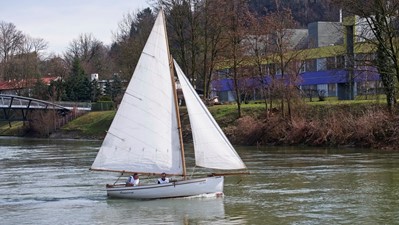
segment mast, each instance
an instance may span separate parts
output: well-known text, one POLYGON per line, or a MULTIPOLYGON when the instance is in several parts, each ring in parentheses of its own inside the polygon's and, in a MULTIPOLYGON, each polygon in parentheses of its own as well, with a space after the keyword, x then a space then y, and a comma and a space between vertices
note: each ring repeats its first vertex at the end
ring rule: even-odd
POLYGON ((185 157, 183 140, 182 133, 181 122, 179 109, 177 93, 175 82, 173 59, 171 56, 169 49, 168 39, 166 25, 166 20, 165 15, 162 9, 161 8, 161 12, 163 15, 163 19, 165 31, 165 37, 167 45, 167 50, 169 58, 169 66, 170 70, 172 87, 174 99, 176 115, 177 119, 178 128, 180 145, 183 172, 182 176, 186 179, 186 170, 185 157))

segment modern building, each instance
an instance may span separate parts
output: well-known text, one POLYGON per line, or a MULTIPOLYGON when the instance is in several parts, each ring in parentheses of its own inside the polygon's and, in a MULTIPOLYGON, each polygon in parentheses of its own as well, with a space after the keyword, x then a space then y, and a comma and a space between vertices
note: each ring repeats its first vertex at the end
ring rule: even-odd
MULTIPOLYGON (((367 31, 367 27, 362 19, 356 17, 349 18, 343 22, 315 22, 308 25, 307 30, 302 29, 292 32, 291 39, 292 48, 297 54, 299 59, 297 63, 298 70, 295 81, 298 88, 302 91, 304 95, 314 95, 335 96, 339 99, 353 99, 356 95, 374 94, 381 90, 379 74, 375 68, 371 67, 369 62, 374 59, 374 55, 370 47, 366 44, 362 38, 367 31)), ((256 100, 264 98, 259 89, 270 84, 270 79, 282 79, 290 74, 283 75, 277 64, 269 57, 262 66, 262 77, 246 76, 240 80, 240 84, 246 91, 252 100, 256 100)), ((229 102, 235 100, 233 81, 230 75, 230 71, 227 66, 217 68, 211 86, 211 96, 218 96, 220 102, 229 102)), ((370 34, 367 34, 370 39, 370 34)))

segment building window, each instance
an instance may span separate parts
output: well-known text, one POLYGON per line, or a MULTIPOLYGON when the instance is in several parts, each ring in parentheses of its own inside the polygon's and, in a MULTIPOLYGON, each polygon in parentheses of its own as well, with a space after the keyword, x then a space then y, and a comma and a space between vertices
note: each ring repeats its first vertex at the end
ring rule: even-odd
POLYGON ((336 96, 337 86, 335 83, 333 84, 328 84, 328 96, 336 96))
POLYGON ((316 60, 317 59, 309 59, 311 60, 306 60, 305 63, 305 68, 306 66, 305 70, 308 72, 313 72, 317 71, 316 60))
POLYGON ((326 59, 326 69, 329 70, 336 69, 336 63, 335 59, 336 61, 335 57, 329 57, 327 58, 326 59))
POLYGON ((302 63, 300 64, 300 68, 299 73, 307 72, 306 71, 306 63, 307 62, 303 61, 299 63, 302 63))
POLYGON ((344 69, 345 67, 345 56, 343 55, 338 55, 340 56, 336 56, 336 68, 339 69, 344 69))
POLYGON ((218 70, 216 71, 217 77, 217 79, 224 79, 229 77, 229 69, 221 69, 223 70, 218 70))
POLYGON ((320 58, 318 59, 317 60, 317 71, 322 71, 327 69, 327 59, 325 58, 320 58))

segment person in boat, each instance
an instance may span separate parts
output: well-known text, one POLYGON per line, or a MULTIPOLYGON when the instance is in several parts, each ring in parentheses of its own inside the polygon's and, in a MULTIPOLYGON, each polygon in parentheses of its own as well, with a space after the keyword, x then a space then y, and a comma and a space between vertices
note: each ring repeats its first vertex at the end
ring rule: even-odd
POLYGON ((139 177, 137 173, 134 173, 134 174, 130 176, 126 182, 126 186, 138 186, 139 184, 139 177))
POLYGON ((162 177, 158 179, 158 184, 162 184, 169 183, 169 181, 170 183, 169 178, 167 178, 165 173, 162 173, 161 176, 162 177))

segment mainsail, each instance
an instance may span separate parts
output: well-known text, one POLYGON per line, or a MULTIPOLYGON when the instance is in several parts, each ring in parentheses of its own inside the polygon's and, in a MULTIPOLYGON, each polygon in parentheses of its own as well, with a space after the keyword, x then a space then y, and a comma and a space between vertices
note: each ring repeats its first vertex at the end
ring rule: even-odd
POLYGON ((93 170, 120 171, 126 171, 146 173, 152 173, 183 174, 182 157, 181 155, 174 98, 173 93, 173 88, 169 63, 169 54, 163 10, 161 10, 156 20, 150 35, 141 55, 133 75, 113 121, 105 138, 97 156, 91 168, 93 170))
POLYGON ((182 71, 178 64, 174 61, 176 71, 183 93, 187 107, 193 137, 196 165, 207 168, 226 170, 241 169, 246 169, 245 165, 229 141, 200 98, 182 71))

